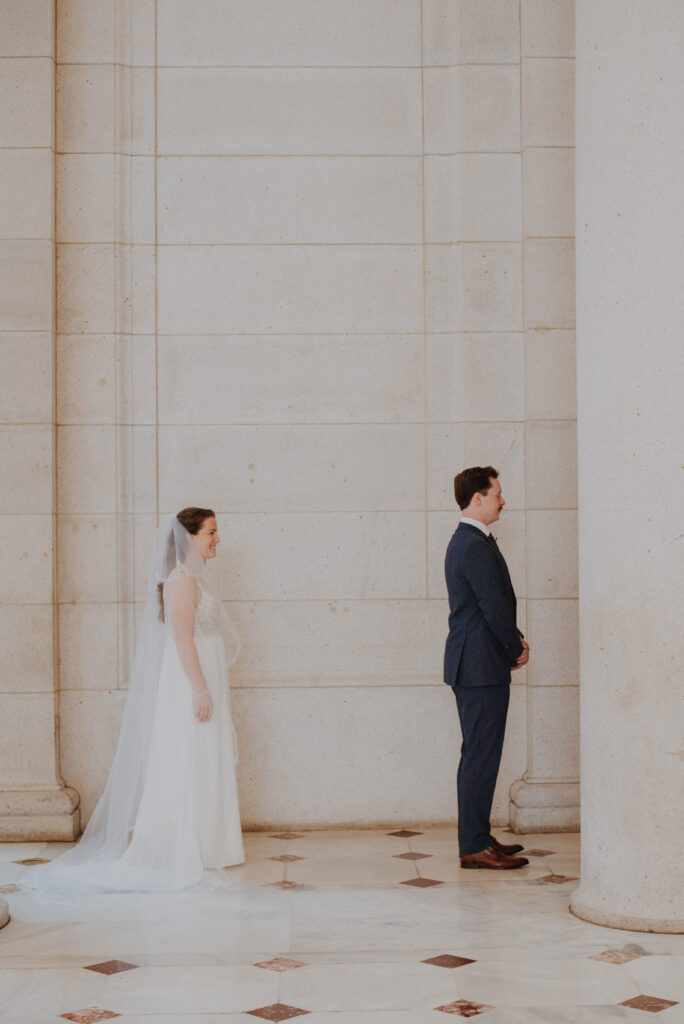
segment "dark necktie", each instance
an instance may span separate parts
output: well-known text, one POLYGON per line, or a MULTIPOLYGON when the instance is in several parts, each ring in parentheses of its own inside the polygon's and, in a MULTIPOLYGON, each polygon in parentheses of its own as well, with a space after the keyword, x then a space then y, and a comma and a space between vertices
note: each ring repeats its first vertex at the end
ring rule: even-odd
POLYGON ((487 539, 498 551, 498 545, 495 537, 490 533, 489 533, 487 537, 487 539))

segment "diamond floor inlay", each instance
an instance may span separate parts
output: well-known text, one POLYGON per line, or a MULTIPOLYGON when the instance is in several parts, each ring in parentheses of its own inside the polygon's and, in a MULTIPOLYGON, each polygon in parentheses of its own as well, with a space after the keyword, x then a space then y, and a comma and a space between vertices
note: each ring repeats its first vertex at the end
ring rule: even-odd
POLYGON ((119 960, 111 960, 97 964, 85 966, 85 969, 100 973, 106 975, 112 975, 135 969, 137 969, 138 965, 119 960))
POLYGON ((463 999, 434 1008, 437 1010, 445 1013, 457 1015, 466 1018, 472 1017, 495 1008, 489 1005, 473 1002, 463 999))
POLYGON ((589 959, 620 965, 639 958, 639 955, 615 950, 607 950, 601 953, 593 955, 589 959))
POLYGON ((11 920, 0 933, 0 1018, 11 1024, 47 1024, 61 1020, 82 1024, 121 1019, 122 1024, 210 1024, 214 1022, 310 1020, 316 1024, 427 1024, 472 1017, 497 1024, 603 1024, 653 1019, 684 1023, 684 935, 641 934, 596 926, 571 915, 567 903, 580 874, 579 836, 565 833, 524 836, 539 858, 515 872, 462 871, 455 828, 402 828, 244 834, 245 863, 228 870, 229 885, 192 898, 126 900, 120 905, 73 907, 34 901, 26 884, 35 868, 29 863, 56 856, 69 844, 0 843, 0 886, 11 920))
POLYGON ((414 886, 420 888, 425 888, 443 884, 443 881, 420 877, 415 878, 403 881, 399 884, 414 886))
POLYGON ((59 1015, 64 1019, 81 1024, 97 1024, 102 1021, 113 1019, 121 1016, 120 1014, 110 1011, 100 1009, 96 1007, 89 1007, 81 1010, 59 1015))
POLYGON ((301 1015, 308 1014, 310 1011, 280 1003, 276 1003, 258 1009, 246 1011, 250 1015, 269 1021, 279 1022, 287 1020, 301 1015))
POLYGON ((619 1004, 623 1006, 654 1013, 660 1012, 678 1004, 678 1002, 646 995, 638 995, 619 1004))
POLYGON ((450 969, 476 962, 475 960, 448 954, 443 954, 421 961, 424 963, 450 969))
POLYGON ((286 958, 279 957, 271 960, 254 964, 254 966, 265 969, 281 972, 285 972, 306 966, 304 962, 286 958))

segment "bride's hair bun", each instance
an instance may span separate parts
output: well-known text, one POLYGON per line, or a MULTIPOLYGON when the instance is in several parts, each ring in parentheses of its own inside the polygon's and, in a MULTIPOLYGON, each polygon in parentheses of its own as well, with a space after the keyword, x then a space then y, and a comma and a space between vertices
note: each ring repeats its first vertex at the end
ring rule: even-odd
POLYGON ((192 535, 196 535, 200 530, 204 521, 208 518, 215 518, 215 512, 209 508, 187 507, 180 511, 177 515, 178 520, 188 531, 192 535))

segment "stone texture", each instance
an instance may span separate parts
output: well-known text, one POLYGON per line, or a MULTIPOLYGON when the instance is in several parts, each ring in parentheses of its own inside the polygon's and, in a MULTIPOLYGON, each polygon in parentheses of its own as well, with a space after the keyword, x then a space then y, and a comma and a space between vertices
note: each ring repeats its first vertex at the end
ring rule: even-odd
POLYGON ((506 153, 474 153, 449 156, 433 156, 425 158, 425 227, 426 241, 437 243, 469 241, 518 241, 522 234, 522 179, 520 155, 506 153))
POLYGON ((521 779, 514 783, 510 791, 510 815, 512 830, 519 834, 528 834, 566 832, 580 832, 580 801, 579 784, 575 782, 533 782, 521 779))
POLYGON ((0 333, 0 357, 2 361, 3 371, 0 381, 0 423, 46 423, 52 421, 53 353, 53 342, 50 332, 41 333, 17 332, 0 333))
POLYGON ((62 690, 114 689, 118 686, 117 665, 117 606, 113 604, 95 604, 74 603, 59 605, 60 685, 62 690))
POLYGON ((570 60, 556 60, 535 59, 524 61, 522 75, 522 122, 523 142, 525 146, 572 146, 574 142, 574 62, 570 60))
POLYGON ((484 5, 474 0, 467 0, 455 3, 450 0, 422 0, 424 61, 426 65, 452 65, 460 63, 493 64, 517 63, 519 59, 519 8, 515 0, 492 0, 484 5))
POLYGON ((543 600, 527 599, 528 638, 535 653, 528 666, 528 678, 531 685, 539 686, 575 684, 579 683, 578 603, 575 599, 563 600, 543 600))
POLYGON ((190 66, 285 66, 347 67, 416 66, 420 64, 420 27, 418 6, 411 0, 350 0, 342 6, 332 0, 291 0, 286 6, 274 5, 265 0, 205 0, 200 4, 190 4, 183 0, 168 0, 159 7, 159 65, 190 66))
POLYGON ((164 336, 159 341, 159 417, 162 424, 178 422, 177 409, 182 409, 183 423, 212 424, 233 423, 328 423, 419 422, 425 405, 423 339, 404 335, 365 335, 361 337, 338 335, 288 336, 182 337, 164 336), (258 393, 249 384, 265 365, 269 372, 261 377, 258 393), (213 369, 209 376, 204 369, 208 362, 213 369), (196 359, 187 360, 187 351, 194 353, 196 359))
POLYGON ((575 333, 569 330, 549 330, 545 328, 526 332, 525 338, 525 387, 527 415, 531 419, 573 419, 577 412, 575 333))
POLYGON ((92 245, 64 245, 59 247, 58 257, 57 318, 59 332, 63 334, 102 334, 115 331, 117 308, 115 249, 113 245, 92 245))
POLYGON ((52 639, 54 610, 52 604, 2 604, 0 618, 0 691, 15 693, 51 693, 54 685, 54 655, 52 639))
POLYGON ((54 5, 52 0, 5 0, 0 11, 0 57, 13 57, 19 55, 52 57, 54 45, 54 5))
POLYGON ((550 511, 527 511, 527 540, 528 550, 529 596, 535 598, 573 598, 577 596, 577 512, 569 510, 554 510, 550 511))
POLYGON ((6 57, 0 61, 0 94, 4 97, 0 117, 0 147, 50 148, 53 144, 54 130, 52 111, 54 91, 53 65, 51 60, 25 57, 6 57))
POLYGON ((112 64, 96 65, 63 64, 58 67, 56 125, 59 152, 65 153, 115 153, 115 108, 116 70, 112 64))
POLYGON ((525 430, 525 446, 527 471, 526 482, 526 507, 533 509, 569 509, 577 507, 577 436, 575 419, 567 421, 559 420, 536 420, 527 422, 525 430))
POLYGON ((6 239, 19 238, 51 238, 53 231, 55 197, 52 189, 45 187, 45 182, 52 178, 52 153, 46 149, 0 149, 0 192, 11 200, 4 201, 0 209, 0 238, 6 239))
POLYGON ((430 422, 447 423, 459 423, 495 421, 513 423, 524 418, 525 396, 524 345, 521 333, 463 334, 429 335, 426 339, 426 367, 427 417, 430 422))
POLYGON ((59 15, 59 29, 57 37, 57 59, 60 64, 81 64, 114 63, 117 57, 116 42, 116 7, 107 0, 60 0, 59 15))
POLYGON ((466 332, 519 331, 522 326, 522 262, 520 245, 511 243, 472 245, 428 245, 425 252, 426 276, 425 288, 426 324, 429 332, 466 332))
POLYGON ((432 154, 514 152, 520 150, 520 75, 518 66, 468 65, 444 69, 426 69, 424 73, 424 109, 425 153, 432 154))
POLYGON ((51 241, 13 240, 0 242, 0 331, 49 331, 53 328, 54 305, 53 285, 54 281, 54 245, 51 241))
POLYGON ((525 327, 539 329, 560 328, 573 329, 575 321, 574 261, 574 244, 571 239, 528 239, 525 246, 525 327))
POLYGON ((635 2, 596 4, 577 3, 578 98, 577 198, 578 222, 584 225, 577 261, 580 309, 578 430, 580 474, 580 538, 582 790, 582 882, 570 905, 577 915, 610 927, 671 932, 684 931, 684 892, 682 888, 679 825, 671 825, 671 795, 681 791, 681 608, 682 603, 680 483, 660 489, 657 516, 649 517, 633 495, 650 493, 665 466, 672 481, 680 479, 682 462, 671 443, 684 432, 684 414, 679 395, 684 362, 681 344, 682 291, 668 285, 684 271, 673 211, 683 203, 684 190, 679 168, 684 136, 678 101, 684 78, 678 43, 684 32, 684 9, 673 4, 644 22, 642 6, 635 2), (654 104, 649 69, 658 62, 658 101, 654 104), (656 172, 661 185, 656 191, 645 187, 656 172), (610 492, 610 500, 596 500, 599 485, 610 492), (627 839, 626 821, 640 823, 627 839), (619 94, 607 82, 621 82, 619 94))
POLYGON ((240 512, 298 512, 372 510, 411 510, 421 506, 424 499, 425 455, 424 428, 418 425, 349 425, 163 427, 159 432, 160 501, 164 508, 184 507, 206 486, 206 464, 221 464, 224 469, 213 490, 212 503, 219 508, 240 512), (282 479, 288 479, 287 491, 283 492, 282 479))
POLYGON ((116 231, 116 205, 111 201, 116 189, 116 157, 110 153, 96 153, 88 154, 74 153, 58 155, 56 167, 57 175, 57 242, 62 243, 111 243, 115 241, 116 231))
POLYGON ((16 510, 20 510, 27 514, 38 514, 49 508, 52 500, 53 474, 53 427, 47 424, 35 425, 0 425, 0 462, 3 468, 3 485, 0 494, 0 514, 10 514, 16 510))
POLYGON ((158 138, 160 154, 347 154, 408 154, 420 152, 420 71, 405 69, 278 69, 170 68, 159 71, 158 100, 158 138))
POLYGON ((421 160, 416 157, 211 157, 188 157, 162 158, 158 170, 159 239, 161 243, 266 244, 303 243, 418 243, 422 241, 422 199, 421 160))
POLYGON ((160 248, 158 260, 159 278, 160 330, 164 333, 223 334, 228 323, 234 333, 324 333, 332 321, 339 332, 362 333, 399 333, 419 330, 423 323, 422 264, 420 248, 401 246, 327 246, 246 247, 175 246, 160 248), (269 304, 263 303, 264 294, 269 294, 269 304))
MULTIPOLYGON (((79 837, 80 828, 79 794, 69 787, 61 788, 54 782, 51 789, 26 789, 15 791, 3 788, 0 792, 0 841, 11 843, 26 842, 37 836, 46 841, 72 842, 79 837)), ((40 784, 33 773, 30 782, 40 784)))
POLYGON ((575 29, 575 0, 522 0, 522 52, 526 57, 574 57, 575 29))
POLYGON ((52 516, 46 513, 26 515, 0 515, 0 604, 49 604, 52 600, 52 571, 53 529, 52 516))
POLYGON ((524 217, 526 237, 560 236, 574 237, 574 151, 570 148, 537 148, 527 147, 523 156, 523 175, 525 191, 524 217))

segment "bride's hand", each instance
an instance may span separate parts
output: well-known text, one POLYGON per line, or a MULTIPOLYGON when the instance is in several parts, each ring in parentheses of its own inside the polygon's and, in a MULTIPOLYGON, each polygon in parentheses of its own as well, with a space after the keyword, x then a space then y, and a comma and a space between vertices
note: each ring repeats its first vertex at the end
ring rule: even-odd
POLYGON ((212 716, 213 710, 213 702, 210 694, 207 690, 200 693, 193 693, 193 703, 194 713, 199 722, 208 722, 212 716))

